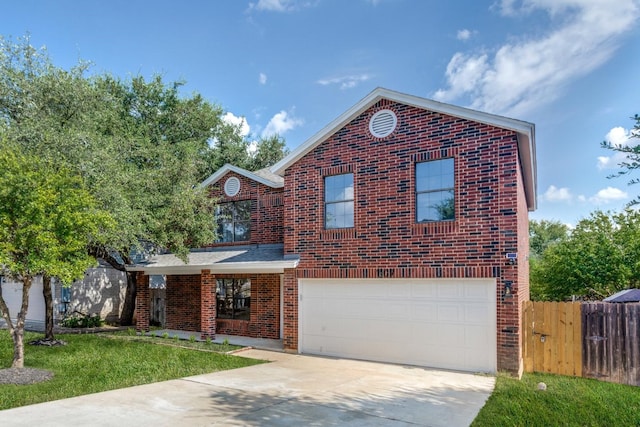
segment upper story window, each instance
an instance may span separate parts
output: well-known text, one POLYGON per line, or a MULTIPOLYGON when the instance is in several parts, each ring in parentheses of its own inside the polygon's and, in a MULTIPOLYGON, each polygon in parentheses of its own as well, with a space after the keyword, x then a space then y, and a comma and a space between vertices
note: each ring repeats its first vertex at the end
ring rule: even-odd
POLYGON ((349 228, 354 226, 354 194, 353 173, 335 175, 325 177, 325 192, 324 196, 325 208, 325 229, 349 228))
POLYGON ((417 163, 416 166, 416 218, 418 222, 455 220, 454 173, 454 158, 443 159, 417 163))
POLYGON ((217 242, 241 242, 250 240, 251 208, 251 200, 238 201, 218 204, 216 216, 218 225, 218 238, 217 242))

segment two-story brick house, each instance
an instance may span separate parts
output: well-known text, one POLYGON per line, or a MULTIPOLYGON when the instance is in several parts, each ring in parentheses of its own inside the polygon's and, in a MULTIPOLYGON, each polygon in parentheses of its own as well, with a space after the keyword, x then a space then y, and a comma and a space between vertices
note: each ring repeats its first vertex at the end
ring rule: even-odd
MULTIPOLYGON (((203 183, 219 201, 220 242, 191 254, 187 265, 169 255, 160 256, 148 263, 130 268, 140 272, 143 284, 147 274, 167 274, 167 327, 201 332, 204 337, 219 333, 282 339, 284 349, 289 351, 474 371, 521 371, 521 302, 528 299, 528 212, 536 207, 535 129, 533 124, 378 88, 301 145, 269 170, 250 172, 227 164, 203 183)), ((138 329, 148 329, 148 306, 142 288, 138 309, 138 329)))

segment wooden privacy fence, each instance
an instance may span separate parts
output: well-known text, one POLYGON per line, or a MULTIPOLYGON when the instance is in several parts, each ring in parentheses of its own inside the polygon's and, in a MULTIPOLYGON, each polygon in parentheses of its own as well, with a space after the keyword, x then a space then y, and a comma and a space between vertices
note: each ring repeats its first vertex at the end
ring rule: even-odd
POLYGON ((538 372, 585 377, 626 384, 640 386, 640 303, 583 303, 533 302, 529 301, 524 303, 523 318, 523 346, 524 368, 526 372, 538 372))

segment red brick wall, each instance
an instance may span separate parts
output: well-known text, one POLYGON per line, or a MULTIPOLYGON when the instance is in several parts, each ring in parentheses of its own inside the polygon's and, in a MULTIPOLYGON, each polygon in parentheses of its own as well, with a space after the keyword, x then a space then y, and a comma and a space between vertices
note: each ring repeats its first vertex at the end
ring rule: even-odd
POLYGON ((216 332, 222 334, 246 336, 257 338, 280 339, 280 274, 263 274, 261 275, 218 275, 217 278, 248 278, 251 282, 251 295, 250 320, 221 319, 217 319, 216 324, 216 332))
POLYGON ((166 328, 189 331, 201 331, 204 338, 209 337, 213 338, 216 333, 220 334, 237 335, 261 338, 280 339, 280 274, 214 275, 205 270, 202 275, 167 276, 166 293, 166 328), (217 318, 213 321, 216 309, 215 296, 216 278, 248 278, 251 282, 251 297, 250 320, 221 319, 217 318))
MULTIPOLYGON (((234 172, 229 172, 217 182, 209 187, 211 196, 217 198, 219 203, 244 200, 252 200, 251 227, 251 238, 249 242, 239 242, 234 244, 262 244, 283 243, 283 188, 273 188, 247 178, 234 172), (240 192, 235 197, 229 197, 225 195, 223 188, 226 181, 230 176, 235 176, 240 180, 241 186, 240 192)), ((222 245, 228 245, 231 243, 212 244, 211 246, 222 245)))
POLYGON ((298 283, 295 269, 286 269, 284 273, 283 286, 283 346, 285 350, 298 350, 298 283))
MULTIPOLYGON (((519 365, 520 309, 518 302, 528 297, 527 277, 528 231, 525 226, 527 213, 517 154, 517 136, 511 131, 383 100, 356 118, 286 170, 285 181, 285 253, 301 255, 296 277, 430 278, 443 277, 497 278, 498 324, 498 368, 514 372, 519 365), (454 157, 456 175, 455 194, 455 222, 415 223, 415 163, 447 157, 454 157), (355 228, 342 230, 325 230, 323 218, 323 176, 348 172, 354 173, 355 195, 355 228), (398 115, 398 127, 390 136, 380 139, 372 137, 368 130, 369 117, 382 108, 391 108, 398 115), (503 299, 504 282, 512 282, 515 296, 503 299), (518 252, 518 265, 506 265, 507 252, 518 252)), ((289 329, 285 310, 285 342, 289 329)), ((285 278, 285 304, 288 286, 285 278)))
POLYGON ((201 276, 199 275, 180 275, 172 276, 168 275, 166 279, 166 328, 187 331, 201 331, 201 276))
POLYGON ((200 328, 198 329, 201 333, 201 339, 215 339, 216 329, 217 299, 217 286, 215 275, 211 274, 210 270, 201 270, 201 282, 200 293, 201 297, 200 304, 200 328))
POLYGON ((137 293, 135 305, 136 330, 139 332, 146 332, 150 330, 149 326, 150 322, 150 300, 149 277, 148 275, 144 275, 142 272, 138 272, 136 276, 137 293))

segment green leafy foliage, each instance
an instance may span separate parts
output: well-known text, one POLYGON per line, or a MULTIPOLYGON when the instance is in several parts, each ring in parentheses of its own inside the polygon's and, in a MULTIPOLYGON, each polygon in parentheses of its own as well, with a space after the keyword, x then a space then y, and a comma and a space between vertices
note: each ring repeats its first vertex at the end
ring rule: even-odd
POLYGON ((52 165, 45 159, 22 153, 20 148, 0 139, 0 166, 4 172, 0 176, 0 263, 9 277, 21 281, 24 277, 45 274, 57 277, 64 283, 68 283, 81 276, 88 267, 95 264, 95 259, 86 253, 89 242, 100 241, 104 234, 112 225, 111 216, 98 208, 95 200, 83 185, 81 179, 66 169, 52 165))
POLYGON ((640 285, 640 213, 634 210, 627 210, 620 213, 606 213, 598 210, 579 222, 567 237, 548 246, 539 258, 534 259, 531 269, 532 288, 536 293, 531 292, 537 300, 566 300, 574 296, 586 299, 601 299, 623 289, 640 285))
POLYGON ((63 166, 55 165, 47 158, 41 158, 23 151, 22 147, 8 141, 0 135, 0 226, 0 264, 3 274, 23 284, 22 303, 19 312, 12 315, 17 319, 14 325, 7 305, 0 292, 0 312, 7 324, 14 340, 14 367, 23 367, 24 344, 22 340, 30 286, 35 276, 40 275, 59 278, 62 283, 69 283, 81 276, 88 267, 96 264, 96 260, 87 251, 89 244, 101 241, 113 224, 109 214, 98 208, 95 198, 88 192, 79 176, 63 166))
POLYGON ((75 313, 75 314, 66 318, 61 321, 61 326, 69 328, 93 328, 102 326, 104 323, 98 314, 90 315, 79 313, 75 313))
MULTIPOLYGON (((286 151, 284 141, 277 137, 261 140, 254 155, 248 153, 249 142, 242 135, 239 128, 224 121, 222 108, 205 100, 197 93, 187 96, 180 95, 181 82, 166 83, 159 75, 147 80, 140 75, 124 80, 108 74, 88 74, 90 64, 83 62, 68 70, 60 69, 52 63, 45 50, 32 47, 28 37, 13 40, 0 37, 0 133, 20 145, 22 149, 78 174, 100 208, 108 212, 116 225, 105 232, 101 240, 93 240, 88 252, 93 256, 103 258, 114 267, 123 271, 125 265, 134 262, 134 254, 160 250, 172 251, 185 260, 190 247, 198 247, 215 241, 214 202, 198 184, 226 162, 250 169, 265 167, 281 158, 286 151)), ((132 322, 135 296, 135 280, 130 274, 121 321, 126 325, 132 322)))

